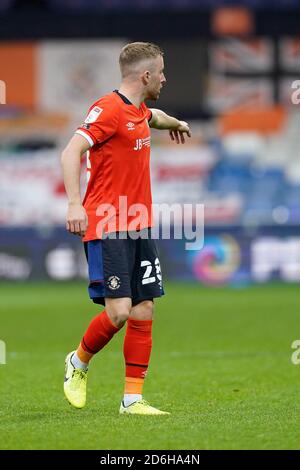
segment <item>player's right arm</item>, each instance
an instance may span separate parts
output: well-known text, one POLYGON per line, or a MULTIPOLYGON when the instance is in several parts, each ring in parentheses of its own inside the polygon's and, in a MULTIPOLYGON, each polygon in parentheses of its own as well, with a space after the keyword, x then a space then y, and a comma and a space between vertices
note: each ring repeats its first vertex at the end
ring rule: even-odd
POLYGON ((69 232, 83 237, 87 229, 88 221, 87 215, 81 201, 80 188, 80 171, 81 157, 90 147, 90 145, 86 138, 76 133, 71 139, 66 147, 62 152, 61 159, 64 183, 68 199, 68 210, 66 220, 66 228, 69 232))

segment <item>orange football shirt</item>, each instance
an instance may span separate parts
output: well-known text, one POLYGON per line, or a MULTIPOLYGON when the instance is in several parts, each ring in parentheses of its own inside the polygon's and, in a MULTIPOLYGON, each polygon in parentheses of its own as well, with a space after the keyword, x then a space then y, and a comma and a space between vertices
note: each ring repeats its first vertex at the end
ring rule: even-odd
POLYGON ((87 153, 87 166, 88 182, 83 204, 86 210, 88 218, 88 228, 83 241, 87 241, 102 238, 103 232, 109 233, 117 231, 139 230, 153 226, 150 174, 150 130, 148 122, 152 116, 151 112, 143 102, 138 108, 116 90, 111 93, 102 97, 92 105, 84 122, 75 132, 86 138, 90 144, 90 149, 87 153))

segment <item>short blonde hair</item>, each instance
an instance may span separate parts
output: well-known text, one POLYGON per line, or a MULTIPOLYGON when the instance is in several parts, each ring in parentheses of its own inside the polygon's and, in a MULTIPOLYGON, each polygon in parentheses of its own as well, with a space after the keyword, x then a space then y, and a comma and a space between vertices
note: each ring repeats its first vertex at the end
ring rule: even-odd
POLYGON ((157 45, 152 43, 146 42, 134 42, 128 44, 122 48, 119 58, 119 62, 122 76, 126 76, 131 71, 132 67, 142 60, 154 58, 164 54, 161 48, 157 45))

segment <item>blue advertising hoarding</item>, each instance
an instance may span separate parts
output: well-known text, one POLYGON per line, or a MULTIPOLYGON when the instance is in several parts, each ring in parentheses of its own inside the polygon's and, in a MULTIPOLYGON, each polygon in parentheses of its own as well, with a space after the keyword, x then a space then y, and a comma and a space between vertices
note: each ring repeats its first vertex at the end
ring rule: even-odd
MULTIPOLYGON (((300 282, 300 228, 296 226, 266 226, 260 227, 226 226, 206 227, 203 249, 198 250, 186 250, 186 239, 158 240, 163 274, 166 280, 195 281, 205 285, 241 285, 254 282, 262 283, 274 280, 285 282, 300 282)), ((37 229, 14 229, 2 228, 0 234, 0 280, 64 280, 83 279, 87 278, 87 269, 84 252, 81 241, 76 237, 67 233, 63 227, 37 229)))

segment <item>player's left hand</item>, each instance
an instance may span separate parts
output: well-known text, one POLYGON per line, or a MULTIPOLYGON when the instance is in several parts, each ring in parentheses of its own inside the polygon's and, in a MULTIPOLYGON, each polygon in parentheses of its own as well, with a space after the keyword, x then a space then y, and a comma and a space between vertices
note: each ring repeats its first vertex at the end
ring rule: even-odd
POLYGON ((188 137, 191 137, 191 132, 188 123, 184 121, 179 121, 179 125, 178 125, 177 129, 173 129, 169 131, 169 134, 171 138, 171 140, 175 140, 177 144, 181 144, 180 143, 184 144, 185 142, 185 135, 183 134, 187 134, 188 137))

